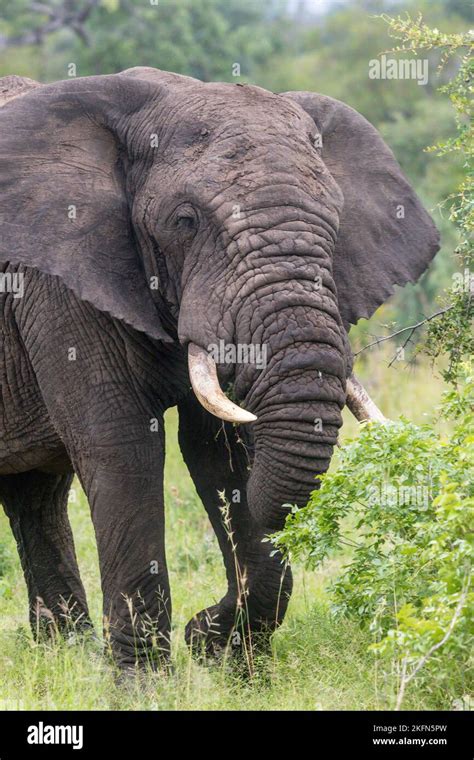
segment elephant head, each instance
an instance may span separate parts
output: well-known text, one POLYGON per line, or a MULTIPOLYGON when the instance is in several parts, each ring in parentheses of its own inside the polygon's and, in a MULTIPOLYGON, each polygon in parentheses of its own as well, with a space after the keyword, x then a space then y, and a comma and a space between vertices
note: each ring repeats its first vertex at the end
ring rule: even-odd
POLYGON ((1 179, 3 192, 0 257, 57 276, 82 299, 159 341, 179 340, 189 352, 192 381, 199 399, 216 415, 239 422, 254 421, 255 459, 247 490, 254 518, 271 528, 281 524, 284 503, 304 503, 318 473, 325 472, 335 445, 352 364, 346 330, 361 317, 369 317, 397 286, 418 279, 438 249, 438 233, 380 135, 359 113, 332 98, 312 93, 274 94, 252 85, 210 84, 153 69, 138 68, 114 75, 81 78, 30 89, 1 108, 1 179), (210 346, 259 347, 265 364, 208 357, 210 346), (216 363, 223 387, 232 382, 234 397, 245 408, 239 408, 223 395, 216 380, 216 363))

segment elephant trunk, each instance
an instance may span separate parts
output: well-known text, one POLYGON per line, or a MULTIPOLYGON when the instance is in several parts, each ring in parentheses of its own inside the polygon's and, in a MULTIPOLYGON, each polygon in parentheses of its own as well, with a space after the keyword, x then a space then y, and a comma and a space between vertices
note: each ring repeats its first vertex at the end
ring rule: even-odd
POLYGON ((254 461, 247 489, 248 502, 254 519, 264 531, 271 532, 282 527, 289 505, 296 504, 301 507, 306 504, 310 493, 317 487, 317 476, 325 472, 328 468, 342 422, 341 412, 345 401, 344 363, 336 348, 309 343, 283 352, 273 357, 271 369, 268 374, 270 386, 266 377, 262 377, 261 382, 265 389, 263 394, 257 401, 251 397, 260 391, 254 387, 247 404, 256 412, 258 419, 253 425, 254 439, 254 461))
MULTIPOLYGON (((229 400, 222 391, 218 381, 216 364, 207 352, 191 342, 188 348, 188 361, 190 378, 193 389, 199 401, 205 409, 222 420, 240 424, 256 421, 257 417, 251 413, 244 410, 229 400)), ((346 404, 354 416, 359 422, 370 421, 386 422, 386 418, 369 395, 353 372, 346 384, 346 404)))
MULTIPOLYGON (((283 504, 305 505, 309 494, 317 485, 316 476, 326 471, 342 424, 341 411, 346 402, 346 380, 351 362, 347 352, 347 338, 340 316, 332 273, 331 230, 329 226, 309 226, 310 232, 290 231, 284 221, 262 234, 247 233, 238 238, 232 251, 236 264, 233 282, 227 285, 222 323, 227 331, 225 352, 217 351, 215 361, 191 340, 188 349, 190 376, 197 398, 211 413, 223 419, 239 423, 251 421, 255 444, 255 458, 248 484, 248 501, 253 518, 267 531, 280 528, 287 510, 283 504), (232 379, 234 396, 243 402, 244 410, 231 402, 221 391, 217 377, 216 361, 220 368, 227 364, 234 368, 232 379)), ((380 414, 356 380, 351 378, 348 387, 350 393, 349 406, 358 419, 366 419, 380 414)), ((193 335, 193 325, 185 323, 183 334, 193 335)))

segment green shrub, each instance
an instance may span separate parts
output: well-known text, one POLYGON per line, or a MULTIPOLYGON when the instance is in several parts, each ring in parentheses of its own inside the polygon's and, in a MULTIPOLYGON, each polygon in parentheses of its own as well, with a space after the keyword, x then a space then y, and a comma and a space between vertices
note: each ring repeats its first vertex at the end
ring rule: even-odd
POLYGON ((473 441, 474 379, 466 366, 457 386, 444 394, 440 421, 449 432, 440 436, 432 425, 417 426, 403 418, 396 422, 364 425, 357 439, 351 441, 340 450, 340 467, 322 476, 319 490, 314 490, 306 508, 293 508, 282 531, 271 539, 292 560, 303 560, 309 568, 315 568, 339 550, 351 547, 350 559, 330 589, 333 614, 355 618, 373 632, 375 643, 372 648, 382 655, 397 659, 406 673, 413 672, 424 656, 441 663, 447 651, 459 667, 468 667, 474 640, 474 596, 471 579, 474 552, 473 441))
MULTIPOLYGON (((469 160, 473 156, 472 105, 472 34, 446 34, 426 26, 420 16, 416 21, 408 17, 386 18, 391 34, 402 42, 394 51, 415 54, 434 50, 442 51, 441 66, 458 58, 455 76, 441 90, 449 95, 456 117, 456 136, 431 148, 441 155, 453 153, 464 157, 466 173, 455 194, 449 197, 451 218, 459 230, 459 244, 454 252, 461 266, 454 283, 442 296, 443 309, 428 319, 427 337, 421 348, 434 359, 444 354, 448 362, 440 371, 448 385, 440 415, 446 434, 440 435, 432 425, 417 426, 403 418, 387 424, 368 424, 362 427, 359 437, 342 448, 338 470, 325 474, 305 509, 293 509, 282 531, 270 538, 285 556, 303 560, 308 567, 315 568, 340 549, 351 547, 350 559, 330 588, 334 615, 354 617, 374 635, 373 651, 396 665, 399 679, 396 707, 401 707, 407 684, 429 668, 431 685, 447 685, 455 704, 471 704, 467 690, 473 683, 472 654, 474 650, 474 599, 472 569, 474 552, 473 443, 474 381, 467 358, 473 355, 472 312, 472 284, 473 178, 469 160)), ((411 340, 413 329, 405 343, 411 340)))

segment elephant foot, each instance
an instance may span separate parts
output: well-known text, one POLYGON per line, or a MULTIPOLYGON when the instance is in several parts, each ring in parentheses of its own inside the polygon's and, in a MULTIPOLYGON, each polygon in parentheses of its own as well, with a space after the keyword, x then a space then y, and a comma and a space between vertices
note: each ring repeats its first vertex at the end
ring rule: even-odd
POLYGON ((86 612, 82 611, 77 604, 67 608, 65 604, 61 603, 53 610, 46 605, 42 597, 37 596, 30 614, 30 622, 33 635, 37 641, 47 641, 64 639, 71 645, 85 637, 94 636, 94 627, 86 612))
POLYGON ((213 661, 226 661, 252 675, 254 669, 256 656, 271 654, 271 635, 274 629, 260 625, 254 629, 249 624, 247 617, 241 608, 220 603, 207 608, 196 614, 188 623, 185 630, 185 639, 193 654, 200 662, 213 661))
POLYGON ((129 690, 138 688, 139 690, 147 689, 157 683, 157 679, 169 679, 175 676, 175 668, 170 659, 162 657, 157 661, 151 663, 144 661, 139 661, 134 665, 127 663, 121 663, 114 660, 113 665, 113 679, 114 683, 117 688, 129 690))
POLYGON ((118 677, 127 681, 131 679, 140 677, 144 674, 159 674, 165 676, 172 675, 171 654, 168 636, 163 636, 161 641, 144 639, 133 642, 116 638, 106 641, 104 653, 109 660, 111 665, 116 669, 118 677))
POLYGON ((185 639, 194 656, 201 660, 209 658, 220 659, 233 644, 232 639, 237 640, 238 636, 234 637, 235 629, 235 615, 228 610, 224 611, 220 604, 208 607, 196 614, 188 623, 185 629, 185 639))

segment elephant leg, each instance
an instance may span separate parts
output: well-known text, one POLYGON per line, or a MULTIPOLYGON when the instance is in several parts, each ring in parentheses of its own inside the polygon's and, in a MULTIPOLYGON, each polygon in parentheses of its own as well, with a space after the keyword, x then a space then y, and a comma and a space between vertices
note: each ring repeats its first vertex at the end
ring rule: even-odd
POLYGON ((164 510, 163 487, 164 450, 163 405, 159 392, 168 393, 164 363, 169 355, 152 346, 147 338, 64 292, 56 278, 47 278, 27 313, 36 323, 48 325, 41 333, 41 351, 37 346, 36 334, 25 317, 20 323, 20 333, 37 380, 39 393, 54 429, 61 440, 88 500, 97 543, 103 600, 104 631, 107 649, 124 668, 138 664, 158 664, 169 653, 171 605, 164 542, 164 510))
POLYGON ((124 669, 148 665, 154 669, 167 664, 170 650, 171 604, 164 540, 164 508, 163 485, 164 445, 162 420, 159 432, 146 436, 143 429, 137 429, 138 412, 132 416, 120 418, 120 429, 124 432, 121 444, 104 444, 105 439, 116 440, 109 429, 98 430, 98 443, 92 442, 88 453, 78 458, 76 468, 89 501, 97 541, 103 598, 104 630, 106 644, 118 665, 124 669))
POLYGON ((284 567, 278 554, 271 556, 273 546, 262 542, 266 532, 255 525, 250 515, 246 490, 252 455, 252 446, 245 432, 219 420, 205 411, 193 396, 179 404, 179 441, 183 456, 217 537, 225 564, 228 586, 227 592, 219 603, 200 611, 186 626, 186 640, 197 654, 219 655, 228 645, 234 653, 241 652, 248 662, 257 647, 266 649, 272 632, 283 619, 291 590, 291 571, 284 567), (224 501, 227 506, 222 510, 224 501))
POLYGON ((85 593, 80 577, 67 510, 67 500, 73 474, 49 474, 36 471, 29 471, 24 473, 0 477, 0 498, 10 522, 16 541, 27 585, 29 600, 30 620, 34 635, 45 633, 51 634, 56 631, 71 632, 91 628, 85 593))

